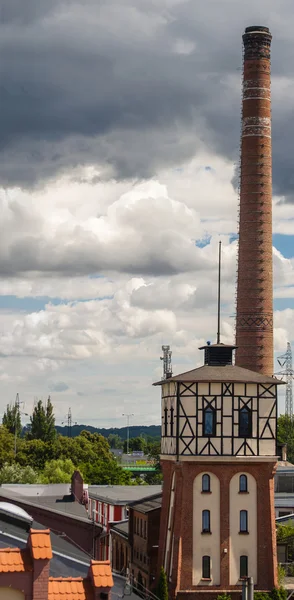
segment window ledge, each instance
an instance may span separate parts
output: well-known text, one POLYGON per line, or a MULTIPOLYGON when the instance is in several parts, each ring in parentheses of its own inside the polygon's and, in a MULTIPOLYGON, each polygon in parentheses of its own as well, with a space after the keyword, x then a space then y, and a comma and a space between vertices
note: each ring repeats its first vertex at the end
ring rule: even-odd
POLYGON ((208 491, 202 490, 201 493, 204 494, 211 494, 212 493, 209 489, 208 491))
POLYGON ((201 534, 204 535, 211 535, 212 532, 210 531, 202 531, 201 534))
POLYGON ((201 581, 212 581, 212 579, 211 578, 207 578, 203 577, 202 576, 201 581))
POLYGON ((239 534, 242 535, 249 535, 249 531, 239 531, 239 534))
POLYGON ((249 494, 249 491, 240 491, 237 493, 242 494, 249 494))

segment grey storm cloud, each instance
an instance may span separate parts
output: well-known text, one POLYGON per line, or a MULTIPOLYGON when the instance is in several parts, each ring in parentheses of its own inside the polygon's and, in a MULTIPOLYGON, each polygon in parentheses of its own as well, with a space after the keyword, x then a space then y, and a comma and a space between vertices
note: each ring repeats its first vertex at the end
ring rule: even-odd
POLYGON ((294 7, 292 0, 282 0, 278 6, 275 0, 249 0, 245 5, 233 0, 198 2, 191 0, 99 0, 68 1, 56 0, 2 0, 0 10, 0 183, 4 186, 33 186, 79 165, 100 164, 115 178, 151 177, 160 167, 179 164, 194 155, 203 143, 212 151, 237 161, 239 144, 241 80, 241 35, 245 26, 256 22, 270 26, 274 36, 273 55, 273 104, 274 190, 291 201, 294 182, 290 151, 294 125, 290 118, 292 107, 279 91, 279 77, 283 76, 292 85, 294 52, 292 38, 294 7))
POLYGON ((50 384, 49 385, 49 390, 53 392, 63 392, 68 390, 69 388, 69 386, 65 383, 61 381, 59 382, 53 382, 50 384))

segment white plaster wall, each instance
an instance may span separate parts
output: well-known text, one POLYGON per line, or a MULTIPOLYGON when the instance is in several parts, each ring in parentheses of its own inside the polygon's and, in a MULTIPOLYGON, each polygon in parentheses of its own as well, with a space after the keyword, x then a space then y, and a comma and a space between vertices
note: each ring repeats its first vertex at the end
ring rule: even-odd
POLYGON ((208 471, 204 471, 195 478, 193 485, 193 566, 192 581, 193 585, 204 585, 207 583, 202 580, 202 558, 205 554, 211 557, 211 581, 207 585, 220 585, 220 483, 218 478, 213 474, 208 471), (202 510, 210 510, 211 534, 202 534, 202 510), (211 494, 202 493, 202 475, 206 473, 210 475, 211 481, 211 494))
POLYGON ((248 575, 253 577, 255 583, 258 583, 257 576, 258 576, 257 569, 257 488, 256 481, 252 475, 242 471, 232 477, 230 484, 230 584, 235 585, 239 583, 240 555, 248 555, 248 575), (240 518, 240 510, 248 510, 248 528, 249 534, 239 534, 240 518), (241 474, 247 475, 248 485, 248 493, 239 493, 239 478, 241 474))

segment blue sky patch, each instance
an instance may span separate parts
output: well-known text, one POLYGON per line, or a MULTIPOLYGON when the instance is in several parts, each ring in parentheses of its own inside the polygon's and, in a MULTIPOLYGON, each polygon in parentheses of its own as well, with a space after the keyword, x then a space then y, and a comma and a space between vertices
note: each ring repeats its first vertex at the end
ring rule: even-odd
POLYGON ((273 237, 273 244, 277 250, 278 250, 282 253, 285 258, 293 258, 294 256, 294 235, 290 235, 274 234, 273 237))

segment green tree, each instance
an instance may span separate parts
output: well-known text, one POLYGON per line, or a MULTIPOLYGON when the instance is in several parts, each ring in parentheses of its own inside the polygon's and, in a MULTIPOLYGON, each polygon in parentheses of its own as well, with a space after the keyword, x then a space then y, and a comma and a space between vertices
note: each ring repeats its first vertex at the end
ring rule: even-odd
POLYGON ((124 444, 122 438, 117 434, 110 434, 107 439, 111 449, 122 449, 124 444))
POLYGON ((2 424, 7 428, 10 433, 15 434, 19 437, 21 433, 22 429, 20 412, 18 404, 11 405, 7 404, 7 407, 2 419, 2 424))
POLYGON ((30 418, 31 423, 30 424, 30 430, 28 434, 28 438, 34 440, 41 440, 45 442, 46 432, 46 415, 42 400, 39 400, 35 406, 33 410, 32 416, 30 418))
POLYGON ((53 460, 46 462, 44 469, 40 477, 41 482, 45 484, 52 483, 70 483, 72 475, 75 469, 73 462, 69 459, 59 459, 57 460, 53 460))
MULTIPOLYGON (((147 446, 146 440, 142 437, 137 437, 135 438, 130 438, 129 441, 129 452, 140 451, 146 452, 147 446)), ((124 451, 126 454, 127 450, 127 441, 125 441, 124 444, 124 451)))
POLYGON ((0 468, 2 468, 5 463, 12 463, 14 459, 14 434, 11 434, 5 427, 0 425, 0 468))
POLYGON ((166 574, 163 567, 161 567, 160 572, 159 580, 158 582, 156 596, 161 600, 168 600, 168 590, 167 579, 166 574))
POLYGON ((56 438, 55 419, 53 407, 50 396, 49 395, 46 405, 46 440, 44 441, 50 442, 54 442, 56 438))
POLYGON ((47 443, 40 439, 34 439, 30 440, 24 439, 26 440, 22 440, 16 456, 16 460, 20 465, 24 466, 28 464, 34 469, 39 471, 43 469, 47 461, 55 457, 53 452, 53 448, 51 444, 47 443))
POLYGON ((111 460, 98 460, 95 464, 87 463, 81 465, 81 469, 84 475, 85 480, 88 484, 93 485, 132 485, 131 473, 125 471, 116 463, 115 459, 111 460))
POLYGON ((30 440, 37 439, 41 440, 45 442, 54 442, 56 438, 55 421, 53 407, 49 396, 47 403, 44 407, 42 400, 39 400, 35 407, 34 407, 32 416, 30 418, 30 429, 27 436, 30 440))
POLYGON ((292 462, 294 461, 294 419, 286 415, 280 415, 277 422, 277 439, 278 443, 283 444, 287 444, 287 456, 289 461, 292 462))
POLYGON ((154 461, 155 472, 147 473, 145 479, 146 483, 150 485, 161 485, 163 477, 160 462, 161 442, 156 442, 154 443, 148 443, 148 457, 150 461, 154 461))
POLYGON ((29 466, 23 467, 16 463, 12 464, 5 463, 1 469, 0 474, 0 484, 10 483, 11 484, 33 484, 38 482, 38 475, 36 471, 29 466))

